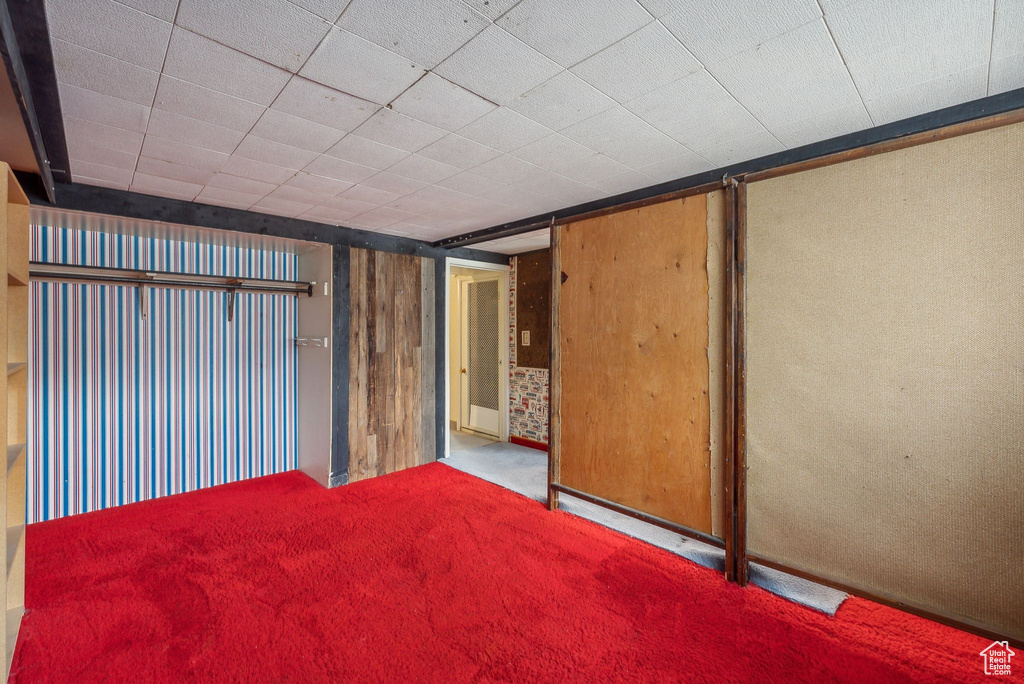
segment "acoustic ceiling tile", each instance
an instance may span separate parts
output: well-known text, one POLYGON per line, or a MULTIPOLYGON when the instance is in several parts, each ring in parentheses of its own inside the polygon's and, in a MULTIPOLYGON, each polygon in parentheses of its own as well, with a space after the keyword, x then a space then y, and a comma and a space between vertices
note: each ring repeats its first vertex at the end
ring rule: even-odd
POLYGON ((295 75, 288 83, 274 102, 271 109, 280 111, 342 131, 352 131, 379 109, 379 105, 347 94, 295 75))
POLYGON ((332 195, 325 195, 317 192, 292 185, 286 184, 277 188, 266 196, 267 198, 306 203, 312 206, 318 205, 332 197, 332 195))
MULTIPOLYGON (((69 158, 75 160, 79 160, 122 169, 134 170, 138 157, 138 151, 132 152, 124 152, 95 144, 88 139, 77 139, 68 134, 67 138, 69 158)), ((74 164, 72 164, 72 175, 74 178, 74 164)))
POLYGON ((62 110, 70 113, 79 118, 135 132, 145 133, 150 116, 150 107, 89 90, 65 83, 58 84, 62 110))
POLYGON ((550 171, 561 173, 565 170, 581 164, 587 159, 598 153, 593 150, 557 133, 555 133, 519 149, 512 153, 513 156, 550 171))
POLYGON ((335 22, 346 8, 349 4, 350 0, 289 0, 294 4, 305 9, 330 22, 335 22))
POLYGON ((243 157, 267 164, 286 167, 292 169, 301 169, 318 157, 318 153, 312 151, 290 146, 249 134, 243 140, 234 152, 234 156, 243 157))
POLYGON ((688 152, 673 158, 642 166, 636 170, 651 177, 658 183, 679 179, 716 168, 712 163, 696 154, 688 151, 688 152))
POLYGON ((700 64, 660 22, 653 22, 571 68, 572 72, 621 104, 703 68, 700 64))
POLYGON ((360 212, 340 209, 326 206, 316 206, 300 215, 300 218, 322 222, 343 223, 360 212))
POLYGON ((473 168, 474 173, 507 184, 515 184, 528 178, 537 171, 538 167, 523 160, 509 155, 503 155, 473 168))
POLYGON ((65 116, 65 132, 68 142, 86 142, 107 149, 124 153, 138 154, 144 138, 143 134, 122 129, 70 116, 65 116))
POLYGON ((358 183, 377 173, 375 169, 326 155, 321 155, 306 166, 303 170, 309 173, 352 183, 358 183))
POLYGON ((409 152, 414 152, 447 135, 445 131, 432 125, 403 115, 388 109, 381 109, 353 132, 359 136, 376 142, 405 150, 409 152))
POLYGON ((64 41, 54 40, 52 44, 55 71, 58 81, 148 107, 152 105, 159 78, 159 73, 64 41))
POLYGON ((559 130, 615 106, 616 102, 568 71, 563 71, 548 81, 510 103, 511 108, 521 114, 553 130, 559 130))
POLYGON ((420 150, 418 154, 443 163, 463 169, 471 168, 500 155, 499 151, 454 133, 448 135, 420 150))
POLYGON ((487 18, 474 11, 469 5, 456 0, 418 0, 411 2, 404 0, 354 0, 338 21, 339 26, 431 69, 468 41, 490 23, 487 18))
POLYGON ((472 171, 463 171, 463 172, 438 182, 440 186, 478 197, 484 197, 498 184, 493 180, 479 175, 472 171))
POLYGON ((299 72, 301 76, 362 99, 383 105, 388 103, 414 83, 424 74, 425 69, 413 61, 351 33, 337 28, 333 28, 299 72))
POLYGON ((458 135, 503 152, 509 152, 550 134, 552 130, 504 106, 496 109, 458 131, 458 135))
POLYGON ((987 67, 992 44, 993 10, 991 1, 937 0, 922 2, 883 0, 864 0, 844 6, 826 6, 826 17, 833 36, 865 101, 871 101, 898 90, 929 82, 934 86, 943 78, 979 66, 987 67))
POLYGON ((995 3, 993 22, 993 29, 991 50, 993 60, 1003 59, 1009 57, 1018 56, 1024 52, 1024 2, 1004 2, 1000 0, 995 3))
POLYGON ((442 206, 441 202, 423 197, 419 197, 414 193, 394 200, 388 204, 388 206, 415 214, 421 214, 436 210, 442 206))
POLYGON ((86 177, 105 181, 126 188, 131 182, 134 171, 130 168, 120 168, 74 159, 70 159, 71 165, 76 182, 81 182, 78 177, 86 177))
POLYGON ((190 166, 148 157, 144 153, 139 158, 135 173, 142 173, 150 176, 176 180, 203 186, 207 184, 215 172, 210 170, 201 169, 190 166))
POLYGON ((782 151, 786 148, 777 138, 768 131, 762 128, 740 137, 732 138, 713 144, 697 146, 694 151, 717 167, 722 167, 738 162, 753 159, 782 151))
POLYGON ((584 4, 571 0, 523 0, 498 20, 497 24, 564 67, 570 67, 635 31, 651 21, 651 16, 634 0, 591 0, 584 4))
POLYGON ((183 116, 199 119, 220 126, 240 131, 248 131, 259 118, 265 109, 262 105, 243 100, 164 75, 160 78, 160 82, 156 95, 154 107, 183 116))
POLYGON ((682 145, 623 107, 615 107, 564 129, 562 135, 593 150, 599 150, 608 157, 633 168, 660 160, 680 155, 686 151, 682 145))
POLYGON ((171 140, 186 140, 195 146, 230 154, 246 134, 244 132, 227 128, 159 109, 154 109, 149 119, 148 135, 171 140))
POLYGON ((263 198, 253 206, 253 209, 288 217, 295 217, 311 209, 314 205, 310 203, 290 200, 267 196, 263 198))
POLYGON ((148 134, 142 146, 142 155, 152 158, 184 165, 199 169, 204 169, 214 172, 219 170, 228 156, 227 154, 176 142, 148 134))
POLYGON ((857 103, 808 118, 800 119, 775 126, 770 130, 786 147, 791 148, 843 135, 871 127, 872 122, 863 103, 857 103))
POLYGON ((503 14, 513 7, 519 0, 462 0, 479 13, 486 16, 493 21, 496 20, 503 14))
POLYGON ((208 187, 215 187, 236 192, 257 195, 260 197, 264 196, 273 190, 278 184, 230 174, 221 172, 214 175, 208 183, 208 187))
POLYGON ((673 10, 661 16, 662 23, 707 67, 736 54, 752 49, 793 29, 813 21, 821 16, 816 0, 739 0, 731 2, 707 2, 703 0, 673 0, 673 10))
MULTIPOLYGON (((688 146, 692 144, 715 145, 722 141, 750 134, 762 128, 761 124, 706 71, 700 71, 625 104, 624 107, 655 128, 677 141, 688 146)), ((649 160, 649 164, 659 160, 649 160)))
MULTIPOLYGON (((287 180, 296 173, 297 169, 291 169, 278 165, 265 163, 232 154, 225 162, 221 169, 222 173, 272 184, 276 187, 287 180)), ((210 181, 216 182, 216 177, 210 181)))
POLYGON ((432 73, 427 74, 392 102, 392 110, 449 131, 456 131, 494 109, 496 105, 432 73))
POLYGON ((160 177, 137 172, 134 176, 130 189, 144 194, 152 194, 191 201, 202 189, 202 184, 190 183, 173 179, 160 177))
POLYGON ((338 142, 345 135, 344 131, 338 130, 270 108, 266 110, 251 130, 251 134, 269 140, 321 154, 338 142))
POLYGON ((992 95, 1019 88, 1024 86, 1024 51, 1018 54, 993 60, 990 66, 989 85, 988 95, 992 95))
POLYGON ((353 218, 353 222, 359 225, 374 228, 384 228, 400 221, 408 220, 416 215, 390 207, 382 206, 371 210, 353 218))
POLYGON ((49 0, 46 4, 48 26, 52 39, 65 41, 153 71, 160 71, 171 30, 171 24, 112 0, 49 0))
POLYGON ((638 171, 631 169, 627 169, 619 173, 603 178, 596 178, 587 183, 609 195, 614 195, 645 187, 655 183, 654 179, 638 171))
POLYGON ((286 0, 181 0, 176 24, 232 48, 291 72, 297 71, 328 32, 331 26, 328 22, 286 0))
POLYGON ((980 65, 971 68, 938 77, 928 81, 918 83, 872 97, 866 98, 865 104, 875 124, 883 124, 909 117, 921 112, 932 111, 982 97, 988 93, 988 65, 980 65))
POLYGON ((237 208, 247 208, 261 199, 263 195, 255 193, 249 193, 207 185, 199 194, 196 199, 201 202, 212 204, 219 204, 226 203, 237 208))
POLYGON ((167 22, 173 22, 177 10, 178 0, 116 0, 123 4, 167 22))
POLYGON ((434 69, 437 74, 497 104, 504 105, 549 79, 561 71, 562 67, 495 25, 490 25, 479 34, 434 69))
POLYGON ((370 207, 386 205, 400 198, 401 194, 371 187, 364 184, 360 184, 353 187, 339 195, 339 199, 350 200, 355 201, 369 205, 370 207))
POLYGON ((709 69, 730 93, 767 127, 857 103, 860 96, 823 20, 816 20, 713 66, 709 69))
POLYGON ((394 195, 389 201, 396 199, 401 196, 420 190, 428 186, 428 183, 414 179, 384 171, 366 180, 362 185, 368 188, 383 190, 394 195))
POLYGON ((438 211, 444 211, 444 209, 453 205, 469 197, 469 195, 436 185, 430 185, 408 196, 427 202, 433 202, 439 205, 438 211))
POLYGON ((292 75, 288 72, 184 29, 176 26, 172 34, 163 70, 166 75, 258 104, 269 105, 280 92, 292 75))
POLYGON ((380 170, 384 169, 409 155, 409 152, 363 138, 354 134, 349 134, 327 151, 327 155, 364 166, 380 170))
POLYGON ((334 196, 352 187, 353 183, 308 173, 304 171, 300 171, 286 182, 284 186, 290 186, 310 191, 327 197, 334 196))
POLYGON ((341 211, 349 212, 351 217, 363 213, 375 207, 376 205, 347 197, 343 194, 324 201, 322 206, 324 206, 341 211))
POLYGON ((459 173, 460 168, 417 154, 413 154, 388 168, 387 172, 427 183, 435 183, 459 173))

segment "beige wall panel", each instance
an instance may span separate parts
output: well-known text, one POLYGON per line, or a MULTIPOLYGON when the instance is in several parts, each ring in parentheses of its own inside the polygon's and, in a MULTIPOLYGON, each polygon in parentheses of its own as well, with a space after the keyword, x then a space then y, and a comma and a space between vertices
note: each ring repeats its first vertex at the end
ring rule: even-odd
POLYGON ((1014 125, 752 184, 748 191, 747 327, 747 396, 748 530, 750 551, 799 568, 1024 638, 1024 349, 1024 125, 1014 125))

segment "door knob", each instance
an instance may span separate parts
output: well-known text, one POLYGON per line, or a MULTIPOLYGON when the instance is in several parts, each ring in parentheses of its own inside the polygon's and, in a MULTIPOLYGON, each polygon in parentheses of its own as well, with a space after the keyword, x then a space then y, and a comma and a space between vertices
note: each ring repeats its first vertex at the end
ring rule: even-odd
POLYGON ((465 374, 467 372, 465 367, 459 370, 460 374, 465 374))

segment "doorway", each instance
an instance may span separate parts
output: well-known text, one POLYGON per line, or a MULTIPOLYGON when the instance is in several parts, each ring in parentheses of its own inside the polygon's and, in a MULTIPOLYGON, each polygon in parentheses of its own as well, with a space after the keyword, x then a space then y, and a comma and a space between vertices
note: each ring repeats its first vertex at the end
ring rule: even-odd
POLYGON ((447 408, 449 433, 447 451, 488 444, 508 440, 509 408, 509 266, 448 258, 446 279, 448 310, 447 360, 448 398, 447 408))

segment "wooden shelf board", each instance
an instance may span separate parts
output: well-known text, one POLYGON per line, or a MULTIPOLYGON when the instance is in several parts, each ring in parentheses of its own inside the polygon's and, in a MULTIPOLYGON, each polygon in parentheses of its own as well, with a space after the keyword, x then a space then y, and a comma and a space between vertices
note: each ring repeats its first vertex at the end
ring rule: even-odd
POLYGON ((24 524, 18 524, 7 528, 6 539, 7 544, 6 557, 6 573, 9 578, 20 541, 24 532, 24 524))
POLYGON ((25 444, 21 443, 22 444, 13 444, 7 446, 7 472, 9 477, 11 471, 14 467, 18 459, 25 450, 25 444))
POLYGON ((8 376, 12 375, 16 373, 25 368, 27 364, 23 362, 18 362, 14 363, 7 363, 7 372, 8 376))

